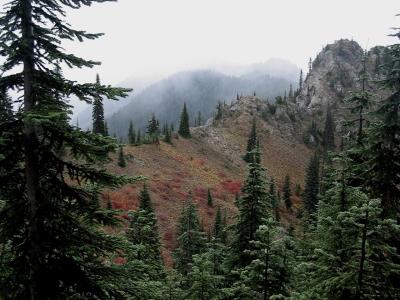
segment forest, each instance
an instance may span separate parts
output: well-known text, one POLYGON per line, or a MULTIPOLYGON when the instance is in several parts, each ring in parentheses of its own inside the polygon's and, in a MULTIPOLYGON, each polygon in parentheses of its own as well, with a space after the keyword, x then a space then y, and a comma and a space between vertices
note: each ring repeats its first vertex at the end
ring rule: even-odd
MULTIPOLYGON (((157 210, 153 203, 155 182, 142 174, 120 171, 141 158, 126 153, 142 147, 175 147, 196 141, 207 121, 200 111, 204 103, 210 105, 203 110, 213 122, 230 128, 228 116, 240 115, 232 107, 258 99, 256 90, 246 97, 233 90, 231 79, 224 95, 234 95, 232 103, 213 98, 194 104, 202 99, 172 102, 174 114, 162 112, 161 119, 151 111, 139 121, 149 118, 147 125, 135 127, 128 117, 117 124, 121 135, 110 132, 102 101, 127 97, 132 90, 103 84, 99 75, 93 83, 81 83, 65 76, 65 69, 95 68, 100 62, 80 57, 63 49, 63 41, 78 43, 101 38, 102 34, 87 32, 69 25, 67 11, 80 9, 112 0, 6 0, 0 15, 0 195, 0 299, 52 300, 61 299, 199 299, 322 299, 331 300, 400 299, 400 28, 388 32, 397 42, 385 47, 384 55, 371 72, 369 66, 370 52, 366 50, 361 55, 358 74, 350 79, 338 73, 335 82, 355 82, 340 104, 323 106, 321 115, 310 115, 296 101, 304 95, 312 97, 304 82, 312 79, 311 70, 318 68, 319 60, 310 61, 309 74, 302 73, 286 95, 273 89, 268 100, 259 99, 268 107, 264 112, 256 105, 243 109, 251 112, 246 126, 246 144, 237 163, 245 169, 240 190, 234 194, 234 214, 223 209, 213 189, 207 188, 204 198, 206 207, 213 210, 212 220, 206 220, 200 211, 195 191, 187 190, 179 207, 180 213, 171 217, 177 222, 170 262, 166 259, 157 210), (268 155, 264 150, 265 123, 276 118, 279 124, 307 124, 307 137, 299 137, 309 156, 304 173, 304 183, 288 173, 279 185, 264 163, 268 155), (106 195, 127 185, 139 187, 137 208, 125 212, 117 208, 106 195), (68 100, 71 96, 91 105, 93 117, 92 128, 86 130, 71 121, 73 108, 68 100)), ((206 80, 203 90, 214 89, 212 80, 206 80)), ((269 90, 275 81, 270 79, 265 89, 269 90)), ((279 79, 275 84, 284 85, 279 79)))

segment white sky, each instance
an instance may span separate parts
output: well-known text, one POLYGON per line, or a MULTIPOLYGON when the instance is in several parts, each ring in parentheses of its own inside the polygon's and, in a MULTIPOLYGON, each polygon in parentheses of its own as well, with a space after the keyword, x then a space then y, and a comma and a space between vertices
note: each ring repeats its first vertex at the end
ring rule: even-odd
POLYGON ((92 81, 95 73, 99 72, 104 83, 118 83, 129 77, 157 76, 185 69, 204 68, 218 64, 246 64, 266 61, 272 57, 288 59, 305 69, 309 56, 315 57, 324 45, 340 38, 352 38, 360 43, 362 47, 393 43, 394 39, 388 36, 391 27, 400 26, 400 17, 394 17, 400 10, 400 1, 396 0, 201 0, 120 0, 116 2, 95 5, 91 7, 68 12, 68 20, 75 28, 95 32, 102 32, 106 35, 97 40, 83 43, 66 44, 66 48, 84 57, 102 61, 102 65, 93 70, 86 71, 80 70, 65 73, 79 80, 92 81))

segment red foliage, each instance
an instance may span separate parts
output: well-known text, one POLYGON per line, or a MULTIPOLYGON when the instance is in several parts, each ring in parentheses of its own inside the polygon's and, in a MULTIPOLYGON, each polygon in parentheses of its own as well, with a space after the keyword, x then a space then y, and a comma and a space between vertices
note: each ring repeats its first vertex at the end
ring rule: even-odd
POLYGON ((122 265, 126 263, 127 262, 125 258, 120 256, 119 256, 115 258, 114 263, 117 265, 122 265))
POLYGON ((202 187, 195 187, 194 190, 194 196, 199 197, 203 199, 206 199, 207 195, 207 189, 206 189, 202 187))
POLYGON ((218 175, 220 178, 226 178, 227 177, 225 173, 221 172, 219 172, 218 175))
POLYGON ((242 183, 239 181, 228 180, 221 182, 221 184, 225 191, 229 192, 229 193, 234 195, 240 192, 241 191, 242 183))

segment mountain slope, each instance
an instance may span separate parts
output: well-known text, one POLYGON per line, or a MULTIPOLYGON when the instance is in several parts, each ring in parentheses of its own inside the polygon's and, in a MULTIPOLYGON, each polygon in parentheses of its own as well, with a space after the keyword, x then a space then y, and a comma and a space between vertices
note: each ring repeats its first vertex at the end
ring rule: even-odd
POLYGON ((139 94, 134 96, 129 100, 129 104, 125 106, 108 119, 108 123, 111 134, 115 134, 120 137, 125 137, 127 132, 129 121, 132 120, 136 128, 145 129, 148 119, 154 112, 162 124, 166 122, 178 125, 179 116, 184 102, 187 103, 191 120, 193 121, 200 110, 204 120, 212 116, 218 101, 222 101, 235 98, 237 93, 242 94, 251 94, 255 91, 261 98, 273 98, 278 95, 283 94, 284 90, 289 89, 290 82, 287 80, 268 76, 264 73, 252 73, 243 75, 239 77, 233 76, 229 76, 213 71, 192 71, 188 72, 181 72, 156 83, 147 88, 139 94))

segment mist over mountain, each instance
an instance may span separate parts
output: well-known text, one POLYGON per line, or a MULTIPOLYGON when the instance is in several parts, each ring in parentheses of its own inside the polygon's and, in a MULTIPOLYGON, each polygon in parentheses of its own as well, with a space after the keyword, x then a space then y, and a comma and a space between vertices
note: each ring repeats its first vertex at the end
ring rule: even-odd
POLYGON ((261 64, 246 68, 249 72, 239 76, 226 75, 220 72, 209 70, 186 71, 175 74, 165 79, 151 85, 138 94, 133 95, 128 101, 129 103, 111 116, 108 119, 109 133, 122 137, 126 136, 129 122, 132 120, 136 128, 145 129, 148 120, 153 112, 162 124, 166 122, 177 125, 182 107, 184 102, 187 104, 191 121, 193 121, 200 111, 204 123, 212 115, 218 102, 229 102, 238 95, 247 95, 255 93, 261 98, 266 99, 273 99, 277 96, 283 94, 285 90, 289 90, 290 84, 296 85, 289 78, 294 78, 298 76, 299 68, 293 68, 292 72, 287 72, 286 78, 281 78, 272 76, 266 73, 266 65, 261 64))

